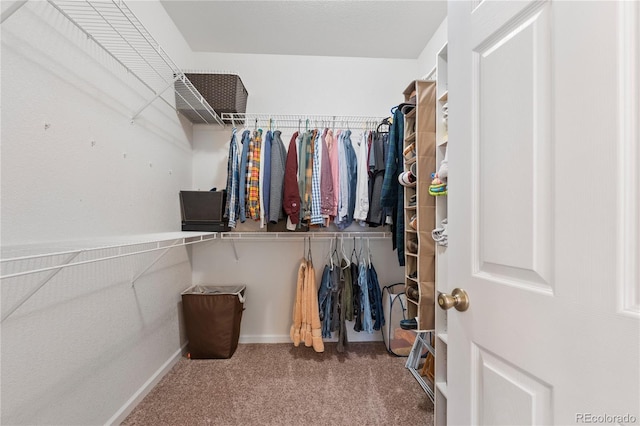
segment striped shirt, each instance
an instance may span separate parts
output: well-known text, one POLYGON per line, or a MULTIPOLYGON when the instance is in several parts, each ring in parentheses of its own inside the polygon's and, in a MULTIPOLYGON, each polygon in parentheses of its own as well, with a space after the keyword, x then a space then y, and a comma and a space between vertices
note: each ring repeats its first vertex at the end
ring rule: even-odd
POLYGON ((316 130, 313 145, 313 153, 312 176, 312 190, 311 213, 311 224, 323 224, 324 222, 321 210, 321 159, 320 142, 321 132, 316 130))

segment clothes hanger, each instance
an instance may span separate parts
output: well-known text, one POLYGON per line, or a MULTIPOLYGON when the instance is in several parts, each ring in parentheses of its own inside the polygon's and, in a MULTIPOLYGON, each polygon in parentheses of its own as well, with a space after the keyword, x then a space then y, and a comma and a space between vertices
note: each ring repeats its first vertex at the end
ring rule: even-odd
POLYGON ((351 263, 344 250, 344 238, 345 237, 341 236, 341 251, 342 259, 344 259, 346 263, 345 267, 342 269, 345 269, 350 266, 351 263))
POLYGON ((307 242, 307 237, 304 237, 303 240, 303 259, 306 260, 307 260, 306 254, 307 254, 306 244, 307 242))
POLYGON ((309 263, 313 264, 312 260, 311 243, 311 237, 308 237, 309 241, 308 250, 308 259, 309 263))
MULTIPOLYGON (((335 246, 331 254, 331 260, 332 270, 333 270, 334 261, 334 257, 335 255, 336 264, 339 265, 340 263, 340 258, 337 250, 338 246, 338 238, 336 235, 335 240, 335 246)), ((332 245, 333 247, 333 243, 332 241, 332 245)))
POLYGON ((371 239, 367 238, 367 250, 369 266, 372 266, 371 252, 370 247, 370 240, 371 239))
POLYGON ((356 250, 356 239, 357 238, 353 237, 353 249, 351 253, 351 261, 353 264, 353 258, 355 254, 356 259, 355 264, 357 264, 359 263, 359 259, 356 250))

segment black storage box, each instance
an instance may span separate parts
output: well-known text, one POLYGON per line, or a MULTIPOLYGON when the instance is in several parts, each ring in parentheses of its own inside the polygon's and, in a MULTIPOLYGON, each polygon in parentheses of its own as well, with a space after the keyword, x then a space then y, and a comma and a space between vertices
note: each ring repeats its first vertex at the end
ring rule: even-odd
POLYGON ((241 319, 244 308, 245 285, 220 286, 196 285, 182 292, 182 299, 185 327, 188 340, 188 349, 191 359, 214 358, 230 358, 237 348, 240 331, 241 319))
MULTIPOLYGON (((228 113, 245 113, 247 104, 248 92, 239 76, 232 74, 185 73, 185 75, 217 114, 228 113)), ((182 113, 188 116, 194 112, 191 109, 180 97, 176 95, 176 107, 182 113)), ((177 86, 183 83, 176 82, 177 86)), ((238 123, 243 120, 237 120, 238 123)))
POLYGON ((182 224, 182 231, 219 232, 224 232, 229 230, 227 223, 223 218, 226 199, 226 195, 224 191, 180 191, 180 200, 182 224))

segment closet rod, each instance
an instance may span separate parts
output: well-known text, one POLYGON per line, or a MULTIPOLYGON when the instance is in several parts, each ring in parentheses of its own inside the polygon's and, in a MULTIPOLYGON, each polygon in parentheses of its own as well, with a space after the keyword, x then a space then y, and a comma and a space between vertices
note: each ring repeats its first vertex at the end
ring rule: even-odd
POLYGON ((387 117, 377 116, 359 116, 337 115, 316 115, 294 114, 246 113, 222 113, 222 118, 226 123, 239 124, 246 123, 247 127, 256 124, 262 127, 267 127, 272 124, 276 128, 300 128, 302 129, 314 127, 358 127, 363 124, 372 126, 376 126, 387 117))
POLYGON ((223 232, 219 234, 221 239, 226 240, 264 240, 268 241, 277 240, 300 240, 308 238, 315 239, 320 239, 349 238, 387 239, 391 237, 393 233, 387 232, 281 232, 223 232))

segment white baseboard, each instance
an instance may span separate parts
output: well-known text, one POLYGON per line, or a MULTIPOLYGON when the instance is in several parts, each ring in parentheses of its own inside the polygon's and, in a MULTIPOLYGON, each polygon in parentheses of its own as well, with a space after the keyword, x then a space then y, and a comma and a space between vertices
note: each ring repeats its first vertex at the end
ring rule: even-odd
POLYGON ((131 397, 104 425, 119 425, 133 410, 137 405, 170 370, 178 361, 184 352, 187 345, 187 342, 180 348, 131 396, 131 397))

